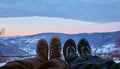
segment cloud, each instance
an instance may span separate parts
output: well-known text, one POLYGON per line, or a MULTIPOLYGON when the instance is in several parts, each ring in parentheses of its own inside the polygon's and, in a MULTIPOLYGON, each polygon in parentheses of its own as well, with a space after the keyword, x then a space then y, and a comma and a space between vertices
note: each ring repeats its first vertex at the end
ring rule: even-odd
POLYGON ((119 14, 120 10, 119 8, 120 6, 120 1, 116 0, 69 0, 71 1, 67 0, 53 0, 55 1, 49 0, 0 0, 0 17, 16 17, 33 16, 39 16, 54 17, 67 18, 71 19, 75 19, 87 21, 98 22, 116 22, 120 21, 120 12, 119 14), (98 4, 99 3, 101 4, 98 4))
POLYGON ((33 34, 47 32, 54 32, 67 33, 71 34, 80 33, 85 33, 100 32, 105 32, 120 31, 120 22, 111 22, 102 24, 98 23, 84 21, 76 20, 68 19, 58 18, 42 17, 15 17, 13 18, 0 18, 0 27, 5 27, 6 29, 6 34, 9 35, 24 35, 33 34))

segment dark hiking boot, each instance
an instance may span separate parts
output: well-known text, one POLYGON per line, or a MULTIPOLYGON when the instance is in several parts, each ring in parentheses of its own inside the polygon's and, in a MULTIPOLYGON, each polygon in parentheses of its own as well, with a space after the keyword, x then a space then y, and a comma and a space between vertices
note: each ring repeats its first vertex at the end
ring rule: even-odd
POLYGON ((52 38, 50 44, 50 59, 55 58, 60 58, 61 56, 61 42, 59 38, 59 37, 56 36, 52 38))
POLYGON ((37 56, 37 57, 41 57, 45 59, 46 60, 48 60, 48 44, 46 40, 44 39, 40 39, 38 42, 36 50, 37 56))
POLYGON ((77 48, 78 46, 78 52, 81 57, 86 58, 90 56, 92 56, 91 53, 91 49, 89 44, 87 40, 83 38, 84 39, 81 39, 78 43, 77 48))
POLYGON ((67 57, 72 55, 75 54, 76 54, 76 45, 74 40, 72 39, 68 39, 65 43, 63 48, 63 52, 65 60, 67 60, 67 57))

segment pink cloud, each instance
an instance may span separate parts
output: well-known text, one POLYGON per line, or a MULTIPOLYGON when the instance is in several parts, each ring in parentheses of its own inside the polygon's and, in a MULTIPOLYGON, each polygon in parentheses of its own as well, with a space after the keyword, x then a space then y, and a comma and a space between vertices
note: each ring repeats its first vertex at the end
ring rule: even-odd
POLYGON ((116 31, 120 31, 120 22, 116 22, 102 23, 96 23, 84 21, 77 20, 65 19, 61 18, 57 18, 41 17, 17 17, 13 18, 0 18, 0 27, 5 27, 6 29, 6 35, 28 35, 40 33, 51 32, 67 33, 69 34, 84 33, 100 32, 107 32, 116 31))

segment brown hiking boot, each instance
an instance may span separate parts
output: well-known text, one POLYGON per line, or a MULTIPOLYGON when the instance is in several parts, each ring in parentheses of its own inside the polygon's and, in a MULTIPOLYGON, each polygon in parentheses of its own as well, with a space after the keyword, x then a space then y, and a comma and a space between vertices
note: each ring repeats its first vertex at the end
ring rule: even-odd
POLYGON ((46 40, 44 39, 40 39, 38 42, 36 50, 37 56, 37 57, 41 57, 45 59, 46 60, 48 60, 48 44, 46 40))
POLYGON ((55 58, 60 58, 61 56, 61 42, 59 38, 59 37, 56 36, 52 38, 50 44, 50 59, 55 58))

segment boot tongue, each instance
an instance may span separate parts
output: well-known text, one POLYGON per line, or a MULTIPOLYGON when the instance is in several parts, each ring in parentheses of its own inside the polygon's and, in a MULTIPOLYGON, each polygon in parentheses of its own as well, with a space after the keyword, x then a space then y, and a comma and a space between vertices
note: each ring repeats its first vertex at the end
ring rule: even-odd
POLYGON ((84 57, 89 57, 91 54, 88 47, 84 47, 83 49, 83 53, 84 57))
POLYGON ((74 47, 70 46, 68 50, 68 54, 69 56, 75 54, 75 50, 74 47))

